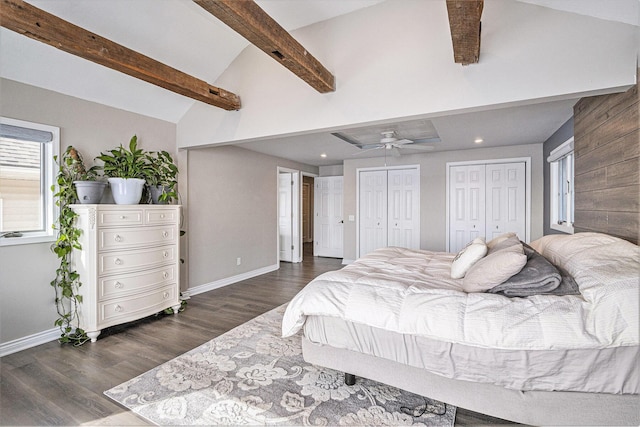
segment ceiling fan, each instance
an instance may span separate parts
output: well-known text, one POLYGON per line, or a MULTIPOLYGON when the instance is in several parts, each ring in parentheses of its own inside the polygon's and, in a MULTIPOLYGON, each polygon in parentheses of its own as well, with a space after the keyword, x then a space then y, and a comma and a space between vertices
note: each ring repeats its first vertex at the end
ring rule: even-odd
POLYGON ((363 151, 353 154, 357 155, 367 151, 381 149, 390 150, 393 156, 400 156, 400 150, 409 149, 419 151, 430 151, 434 149, 434 146, 414 145, 415 144, 424 143, 439 142, 441 138, 435 137, 435 138, 413 139, 398 139, 395 135, 395 131, 391 130, 389 131, 382 131, 382 137, 379 143, 373 144, 364 144, 366 145, 355 144, 363 151))

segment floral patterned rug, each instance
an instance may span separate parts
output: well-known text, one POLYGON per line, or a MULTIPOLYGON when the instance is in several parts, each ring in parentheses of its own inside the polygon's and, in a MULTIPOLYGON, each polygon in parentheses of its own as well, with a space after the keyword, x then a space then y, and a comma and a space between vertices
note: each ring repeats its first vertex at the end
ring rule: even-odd
POLYGON ((286 304, 248 322, 184 354, 105 392, 106 395, 153 423, 159 425, 373 425, 454 426, 455 407, 360 377, 353 386, 344 385, 344 373, 307 364, 302 357, 300 335, 283 339, 280 335, 281 321, 286 304))

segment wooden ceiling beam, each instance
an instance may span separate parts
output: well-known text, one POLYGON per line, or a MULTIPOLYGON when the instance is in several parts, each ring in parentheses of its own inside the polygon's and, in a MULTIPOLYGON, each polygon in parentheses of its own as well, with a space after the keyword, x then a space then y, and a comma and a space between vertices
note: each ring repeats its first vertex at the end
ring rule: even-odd
POLYGON ((481 18, 483 7, 483 0, 446 0, 450 27, 454 53, 454 61, 463 65, 475 63, 479 62, 481 27, 481 18))
POLYGON ((64 51, 182 95, 227 110, 237 110, 241 108, 240 98, 235 94, 211 85, 204 81, 162 63, 68 22, 21 0, 0 0, 0 25, 6 28, 64 51))
POLYGON ((333 75, 314 57, 282 27, 253 1, 247 0, 192 0, 284 66, 321 93, 335 92, 335 80, 333 75))

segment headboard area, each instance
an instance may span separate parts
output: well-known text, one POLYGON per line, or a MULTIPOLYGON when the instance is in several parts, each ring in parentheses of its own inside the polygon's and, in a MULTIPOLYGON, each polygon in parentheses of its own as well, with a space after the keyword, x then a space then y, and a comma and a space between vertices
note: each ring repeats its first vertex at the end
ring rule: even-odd
POLYGON ((583 98, 574 107, 575 196, 575 231, 594 231, 613 235, 638 244, 640 239, 640 227, 639 223, 640 209, 640 145, 638 81, 635 86, 623 93, 583 98))

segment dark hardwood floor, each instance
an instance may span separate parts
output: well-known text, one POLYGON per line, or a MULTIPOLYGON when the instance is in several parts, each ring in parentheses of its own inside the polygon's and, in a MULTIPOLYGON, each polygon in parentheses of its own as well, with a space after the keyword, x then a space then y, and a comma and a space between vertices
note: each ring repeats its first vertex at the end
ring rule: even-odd
MULTIPOLYGON (((281 263, 280 270, 191 297, 185 311, 177 315, 160 315, 105 330, 96 343, 89 343, 77 348, 52 342, 0 358, 0 425, 144 425, 149 424, 104 396, 103 392, 191 349, 269 310, 287 302, 312 279, 321 273, 341 268, 340 259, 315 258, 305 250, 305 261, 300 264, 281 263)), ((509 423, 505 421, 458 408, 456 425, 489 425, 509 423)))

